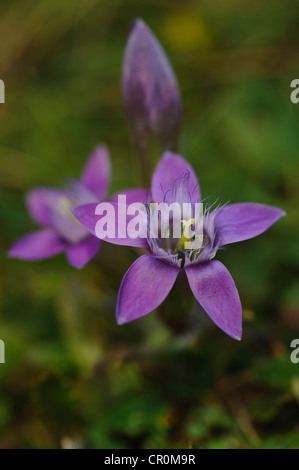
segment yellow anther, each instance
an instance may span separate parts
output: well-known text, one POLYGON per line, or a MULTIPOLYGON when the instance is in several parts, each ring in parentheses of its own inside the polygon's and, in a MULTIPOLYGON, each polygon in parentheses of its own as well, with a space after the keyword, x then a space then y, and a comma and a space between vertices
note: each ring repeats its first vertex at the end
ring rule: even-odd
POLYGON ((192 218, 188 220, 182 220, 181 223, 183 233, 177 245, 177 249, 179 250, 183 250, 186 249, 186 245, 190 244, 190 241, 194 236, 190 237, 190 233, 189 229, 191 225, 195 224, 195 220, 196 219, 192 218))
POLYGON ((182 222, 183 227, 183 232, 182 237, 183 237, 190 240, 190 236, 189 227, 194 224, 195 224, 195 220, 196 219, 192 218, 188 220, 187 221, 183 219, 181 222, 182 222))

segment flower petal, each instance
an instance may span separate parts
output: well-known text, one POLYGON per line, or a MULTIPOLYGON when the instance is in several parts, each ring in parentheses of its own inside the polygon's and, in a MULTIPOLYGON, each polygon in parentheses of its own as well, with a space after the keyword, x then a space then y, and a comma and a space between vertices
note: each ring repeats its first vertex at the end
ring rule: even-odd
MULTIPOLYGON (((187 182, 186 188, 190 201, 195 202, 200 202, 200 192, 198 180, 193 169, 185 159, 179 155, 169 151, 166 151, 162 156, 152 176, 152 192, 153 200, 157 203, 164 202, 164 198, 173 188, 176 182, 185 175, 190 174, 187 182)), ((186 200, 182 202, 190 202, 186 200)))
POLYGON ((137 259, 128 270, 124 277, 119 290, 117 304, 117 320, 118 324, 123 324, 132 321, 149 313, 158 307, 162 303, 169 293, 172 288, 180 270, 176 267, 161 261, 149 254, 145 254, 137 259))
POLYGON ((99 217, 95 214, 96 209, 98 205, 98 203, 92 203, 88 204, 80 205, 70 209, 71 212, 74 216, 89 232, 95 236, 95 228, 99 217))
POLYGON ((94 257, 98 250, 101 244, 100 240, 93 236, 91 236, 86 239, 75 245, 69 246, 66 251, 66 255, 67 259, 70 264, 78 269, 80 269, 84 267, 86 263, 87 263, 94 257))
POLYGON ((149 200, 151 195, 149 190, 142 188, 133 188, 131 189, 123 190, 119 192, 112 195, 110 199, 111 201, 116 202, 118 201, 118 196, 121 195, 125 195, 126 197, 126 204, 129 205, 133 203, 142 203, 146 204, 149 200))
POLYGON ((56 255, 60 253, 65 249, 66 245, 57 235, 54 230, 50 229, 44 229, 37 231, 33 232, 26 235, 14 243, 8 252, 8 256, 15 258, 31 261, 39 260, 49 258, 56 255))
MULTIPOLYGON (((148 249, 147 239, 146 237, 130 238, 127 234, 127 228, 128 224, 133 217, 133 216, 125 216, 121 223, 120 224, 118 219, 120 211, 123 211, 123 214, 126 215, 127 206, 123 204, 118 204, 117 202, 109 201, 101 204, 110 204, 113 210, 112 213, 108 212, 102 216, 100 215, 96 215, 96 210, 99 204, 95 203, 79 206, 70 210, 80 223, 91 233, 96 236, 98 236, 98 231, 96 230, 96 226, 101 217, 105 217, 108 226, 107 229, 108 234, 100 239, 110 243, 119 245, 137 247, 148 249), (111 231, 109 227, 112 227, 111 231)), ((144 233, 146 233, 146 225, 144 228, 144 233)))
POLYGON ((192 292, 202 307, 217 326, 234 339, 240 340, 242 335, 242 308, 238 292, 234 282, 230 274, 226 268, 221 262, 215 260, 202 264, 193 266, 192 264, 185 269, 192 292))
POLYGON ((111 167, 109 153, 105 146, 99 146, 94 149, 83 171, 81 178, 81 183, 92 192, 101 200, 105 197, 107 193, 110 180, 111 167))
POLYGON ((26 202, 29 213, 32 219, 38 224, 42 226, 46 226, 51 227, 53 224, 53 219, 52 208, 54 203, 57 203, 58 200, 63 197, 65 192, 59 189, 53 188, 40 187, 32 190, 27 194, 26 198, 26 202))
POLYGON ((226 206, 221 209, 215 221, 215 227, 220 244, 220 246, 249 239, 261 234, 286 214, 282 209, 276 207, 254 203, 240 203, 226 206))

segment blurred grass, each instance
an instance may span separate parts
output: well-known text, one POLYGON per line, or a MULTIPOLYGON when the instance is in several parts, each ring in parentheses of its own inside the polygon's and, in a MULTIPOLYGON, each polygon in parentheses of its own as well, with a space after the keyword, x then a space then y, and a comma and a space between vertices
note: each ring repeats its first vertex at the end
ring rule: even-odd
POLYGON ((298 335, 299 291, 299 194, 298 189, 299 107, 290 102, 290 81, 298 77, 299 18, 292 7, 279 0, 268 2, 226 0, 184 1, 153 1, 43 1, 15 0, 1 6, 0 31, 0 77, 6 83, 6 103, 0 106, 0 215, 1 231, 0 336, 6 343, 6 365, 0 365, 0 447, 87 447, 110 448, 154 447, 257 448, 299 448, 298 365, 290 363, 290 341, 298 335), (175 68, 181 88, 185 116, 181 152, 193 165, 200 179, 203 195, 232 202, 251 201, 281 206, 288 215, 260 238, 230 247, 218 255, 231 272, 239 289, 244 311, 244 337, 241 343, 226 338, 194 304, 194 333, 176 337, 152 314, 126 326, 118 327, 115 322, 115 299, 123 274, 137 255, 128 249, 103 245, 96 260, 80 272, 67 265, 63 256, 34 264, 6 259, 5 253, 11 242, 34 227, 25 210, 23 194, 35 185, 60 185, 67 176, 77 177, 93 147, 101 141, 109 145, 113 167, 112 191, 139 184, 121 102, 120 75, 123 52, 131 19, 142 16, 162 42, 175 68))

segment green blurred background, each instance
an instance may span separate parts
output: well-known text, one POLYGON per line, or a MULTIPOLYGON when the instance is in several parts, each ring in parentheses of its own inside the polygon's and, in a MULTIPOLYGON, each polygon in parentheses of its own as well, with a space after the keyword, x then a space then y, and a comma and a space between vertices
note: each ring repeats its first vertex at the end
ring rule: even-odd
POLYGON ((1 232, 0 335, 6 346, 6 364, 0 364, 0 448, 73 448, 299 448, 299 365, 290 361, 290 341, 299 336, 299 190, 299 106, 290 102, 290 82, 299 76, 299 15, 297 2, 244 0, 166 0, 120 1, 75 0, 49 1, 16 0, 0 4, 0 77, 6 83, 6 103, 0 105, 0 214, 1 232), (14 240, 35 228, 26 211, 23 197, 26 191, 37 185, 58 186, 69 176, 77 177, 96 143, 105 143, 110 149, 113 168, 111 192, 139 184, 121 100, 120 79, 122 57, 131 21, 134 17, 142 17, 161 41, 174 66, 181 89, 184 111, 184 124, 180 151, 193 165, 200 178, 203 195, 233 202, 251 201, 280 206, 287 211, 287 216, 259 238, 228 247, 218 257, 230 270, 238 287, 243 305, 244 333, 241 343, 232 340, 211 323, 195 303, 192 311, 194 328, 186 333, 175 334, 153 313, 133 323, 119 327, 115 321, 115 304, 118 287, 125 272, 137 255, 132 249, 103 244, 97 258, 81 271, 69 267, 63 255, 36 264, 7 259, 6 251, 14 240))

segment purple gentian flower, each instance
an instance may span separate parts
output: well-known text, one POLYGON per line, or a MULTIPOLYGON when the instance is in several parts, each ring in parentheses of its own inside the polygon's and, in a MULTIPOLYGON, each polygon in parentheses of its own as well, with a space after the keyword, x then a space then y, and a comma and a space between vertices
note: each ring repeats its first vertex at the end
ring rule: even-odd
POLYGON ((86 165, 79 181, 70 180, 68 189, 50 188, 36 188, 29 192, 26 198, 28 210, 33 220, 44 228, 28 234, 14 243, 8 252, 10 257, 31 261, 46 259, 65 251, 68 262, 73 266, 80 269, 96 254, 100 245, 100 240, 93 236, 75 219, 70 210, 74 206, 98 201, 106 197, 110 178, 110 160, 108 152, 104 146, 98 146, 91 155, 86 165))
POLYGON ((123 65, 122 82, 123 99, 133 137, 138 145, 143 148, 146 142, 148 131, 153 131, 161 141, 164 148, 174 148, 176 144, 181 117, 181 99, 175 75, 168 59, 158 40, 142 20, 136 19, 133 24, 127 43, 123 65))
MULTIPOLYGON (((113 238, 104 240, 114 243, 144 248, 149 252, 138 258, 132 265, 124 276, 118 295, 117 306, 117 320, 119 324, 129 322, 149 313, 158 307, 170 292, 180 271, 184 270, 195 298, 217 326, 234 339, 241 339, 242 331, 242 310, 238 292, 230 273, 220 261, 214 259, 218 249, 225 245, 249 239, 261 234, 282 217, 285 213, 282 209, 266 205, 253 203, 229 204, 213 209, 213 205, 205 209, 203 217, 203 243, 199 250, 183 250, 179 239, 172 240, 165 245, 165 239, 147 237, 134 239, 113 238)), ((163 155, 152 176, 151 192, 139 189, 130 191, 128 202, 142 202, 151 197, 155 203, 165 202, 169 204, 173 202, 194 204, 201 200, 198 181, 192 168, 185 159, 178 155, 168 151, 163 155)), ((94 233, 97 220, 95 213, 96 204, 90 204, 73 209, 73 213, 88 230, 94 233)))

